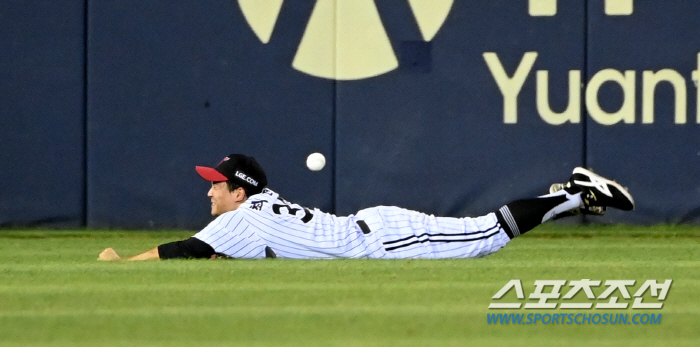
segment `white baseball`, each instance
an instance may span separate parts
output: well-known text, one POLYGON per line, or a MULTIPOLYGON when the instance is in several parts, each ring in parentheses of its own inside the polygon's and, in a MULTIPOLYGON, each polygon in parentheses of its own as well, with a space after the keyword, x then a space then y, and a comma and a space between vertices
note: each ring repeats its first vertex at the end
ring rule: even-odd
POLYGON ((306 163, 307 167, 312 171, 319 171, 324 168, 324 167, 326 163, 325 157, 320 153, 316 152, 311 154, 307 157, 306 163))

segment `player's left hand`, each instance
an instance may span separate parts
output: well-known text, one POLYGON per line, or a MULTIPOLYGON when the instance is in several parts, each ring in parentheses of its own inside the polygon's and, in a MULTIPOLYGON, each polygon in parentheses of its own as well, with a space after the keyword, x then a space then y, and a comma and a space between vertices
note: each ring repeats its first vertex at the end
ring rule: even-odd
POLYGON ((98 260, 103 261, 110 261, 119 260, 121 259, 119 255, 111 248, 107 248, 99 254, 98 260))

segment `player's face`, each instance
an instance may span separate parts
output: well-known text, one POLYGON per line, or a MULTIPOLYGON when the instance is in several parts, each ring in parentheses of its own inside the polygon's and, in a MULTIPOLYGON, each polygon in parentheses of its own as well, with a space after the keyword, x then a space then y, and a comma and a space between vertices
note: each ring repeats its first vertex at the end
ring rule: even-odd
POLYGON ((240 204, 238 195, 239 195, 238 189, 233 191, 234 192, 229 191, 228 186, 226 182, 212 182, 212 186, 208 193, 211 200, 211 215, 219 215, 231 211, 236 210, 240 204))

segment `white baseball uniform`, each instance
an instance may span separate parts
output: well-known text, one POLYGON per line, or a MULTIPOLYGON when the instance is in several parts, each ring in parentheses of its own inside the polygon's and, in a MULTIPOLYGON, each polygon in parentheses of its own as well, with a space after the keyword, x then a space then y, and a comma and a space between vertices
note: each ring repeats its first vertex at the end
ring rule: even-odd
POLYGON ((459 218, 439 217, 391 206, 381 206, 361 210, 357 214, 345 217, 337 216, 316 209, 311 210, 285 200, 272 190, 266 189, 261 193, 252 196, 236 210, 220 215, 194 237, 210 245, 216 252, 235 258, 264 258, 266 245, 270 247, 279 258, 325 259, 336 258, 457 258, 485 256, 505 246, 510 240, 493 213, 478 218, 459 218), (365 222, 367 227, 360 227, 365 222))

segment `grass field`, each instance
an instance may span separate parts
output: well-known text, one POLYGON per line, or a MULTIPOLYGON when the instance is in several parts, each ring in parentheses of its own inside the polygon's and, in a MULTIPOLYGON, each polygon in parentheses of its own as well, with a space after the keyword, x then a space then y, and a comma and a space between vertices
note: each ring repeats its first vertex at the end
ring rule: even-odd
MULTIPOLYGON (((191 346, 195 345, 296 346, 484 346, 503 345, 528 346, 556 345, 577 346, 591 345, 696 346, 700 340, 700 228, 663 226, 653 228, 616 226, 601 227, 545 226, 510 243, 505 249, 482 259, 381 261, 375 260, 294 261, 290 260, 195 260, 103 263, 95 260, 99 252, 108 246, 128 256, 168 241, 189 237, 192 232, 44 231, 0 230, 0 346, 60 345, 81 346, 191 346), (486 324, 492 296, 511 279, 521 279, 526 296, 533 292, 535 279, 581 280, 585 278, 597 280, 636 279, 635 291, 646 279, 674 280, 662 310, 578 310, 573 313, 662 313, 661 323, 652 325, 568 324, 504 325, 486 324)), ((569 313, 573 310, 519 310, 501 310, 497 313, 569 313)), ((513 290, 503 300, 516 301, 513 290)), ((575 300, 589 302, 581 293, 575 300)), ((595 289, 598 296, 605 287, 595 289)))

